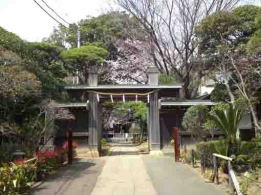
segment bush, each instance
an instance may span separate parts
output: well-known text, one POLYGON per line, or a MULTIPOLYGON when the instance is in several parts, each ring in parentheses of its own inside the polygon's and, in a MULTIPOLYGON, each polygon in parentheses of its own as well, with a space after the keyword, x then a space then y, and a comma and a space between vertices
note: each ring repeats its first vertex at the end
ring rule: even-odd
POLYGON ((37 180, 41 180, 46 178, 46 176, 52 173, 60 167, 61 165, 65 160, 64 155, 65 155, 65 151, 61 149, 61 150, 56 151, 50 150, 45 151, 41 151, 37 153, 37 164, 36 162, 37 168, 36 172, 37 178, 37 180))
POLYGON ((261 139, 254 139, 250 141, 244 141, 240 142, 240 144, 238 148, 236 159, 235 158, 234 164, 237 165, 237 168, 240 172, 240 170, 244 171, 244 167, 250 168, 252 169, 261 168, 261 139))
POLYGON ((197 153, 201 160, 202 161, 204 161, 204 164, 208 167, 214 166, 213 165, 213 153, 217 153, 219 154, 226 155, 227 148, 228 144, 227 141, 222 139, 223 140, 217 140, 205 142, 201 142, 196 145, 196 147, 197 153))
POLYGON ((106 147, 108 144, 106 139, 104 138, 103 137, 100 141, 101 147, 102 148, 106 147))
POLYGON ((11 161, 13 157, 12 154, 16 149, 17 149, 16 144, 10 143, 2 143, 0 146, 0 166, 2 163, 6 163, 11 161))
POLYGON ((109 145, 106 139, 104 138, 103 137, 100 141, 101 149, 100 153, 101 151, 101 156, 105 156, 109 154, 109 145))
POLYGON ((206 121, 207 116, 209 111, 207 107, 203 105, 197 105, 189 108, 186 112, 183 118, 182 125, 185 129, 191 131, 194 136, 199 139, 204 140, 209 133, 204 127, 204 124, 206 121))
POLYGON ((181 156, 181 160, 182 158, 184 162, 189 164, 192 163, 192 158, 191 151, 188 151, 184 152, 186 151, 181 151, 180 158, 181 156))
POLYGON ((36 169, 35 165, 29 164, 25 164, 22 160, 21 162, 14 164, 15 163, 10 164, 6 164, 2 167, 0 167, 0 194, 12 195, 15 194, 22 194, 28 191, 30 187, 28 183, 33 181, 35 178, 36 169))
MULTIPOLYGON (((250 141, 244 141, 237 143, 236 148, 236 158, 234 159, 232 164, 237 171, 245 171, 249 169, 252 169, 261 168, 261 139, 254 139, 250 141)), ((196 145, 196 151, 201 160, 201 162, 204 162, 205 166, 208 167, 212 167, 213 163, 213 158, 212 154, 217 153, 222 155, 226 155, 228 147, 228 143, 227 140, 214 140, 216 141, 201 142, 196 145)))

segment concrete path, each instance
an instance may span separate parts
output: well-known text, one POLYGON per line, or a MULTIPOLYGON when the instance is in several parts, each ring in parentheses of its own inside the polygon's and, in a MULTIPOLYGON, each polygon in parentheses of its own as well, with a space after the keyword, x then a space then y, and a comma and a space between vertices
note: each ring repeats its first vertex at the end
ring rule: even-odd
POLYGON ((147 171, 157 192, 157 194, 162 195, 223 195, 227 193, 224 190, 218 187, 211 183, 206 183, 202 177, 193 170, 187 165, 180 163, 174 162, 174 157, 160 156, 155 157, 151 156, 143 156, 143 160, 147 169, 147 171))
POLYGON ((83 159, 73 163, 73 165, 61 169, 58 174, 44 183, 32 193, 36 195, 119 195, 200 195, 223 195, 226 193, 210 183, 205 183, 205 181, 188 166, 180 163, 175 163, 173 157, 144 155, 138 154, 137 148, 130 145, 118 146, 113 146, 111 156, 91 160, 83 159))
POLYGON ((101 174, 98 178, 96 185, 91 195, 153 195, 157 194, 153 186, 150 178, 146 171, 143 160, 141 155, 138 155, 137 148, 129 145, 124 147, 118 146, 113 147, 112 155, 108 158, 101 174))
POLYGON ((37 195, 90 195, 96 183, 97 178, 101 172, 104 164, 104 159, 79 159, 81 160, 74 161, 72 165, 64 167, 59 169, 58 173, 51 177, 40 186, 33 190, 32 194, 37 195))

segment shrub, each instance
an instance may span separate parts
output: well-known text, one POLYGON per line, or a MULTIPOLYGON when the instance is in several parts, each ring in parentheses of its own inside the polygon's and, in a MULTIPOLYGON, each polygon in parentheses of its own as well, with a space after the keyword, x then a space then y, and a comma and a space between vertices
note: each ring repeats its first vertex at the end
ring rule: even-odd
POLYGON ((0 167, 0 194, 5 194, 9 195, 14 194, 22 194, 29 190, 29 186, 30 187, 28 183, 33 181, 35 178, 36 169, 35 165, 29 164, 25 164, 22 160, 18 163, 6 164, 2 167, 0 167))
MULTIPOLYGON (((68 151, 68 141, 65 141, 63 144, 62 148, 63 150, 68 151)), ((78 146, 78 144, 74 141, 73 140, 72 145, 73 149, 77 148, 78 146)))
POLYGON ((243 171, 244 166, 246 166, 246 168, 256 169, 257 168, 261 168, 261 139, 254 139, 250 141, 244 141, 240 142, 238 149, 236 158, 234 162, 235 165, 237 165, 237 169, 240 171, 241 170, 243 171))
MULTIPOLYGON (((237 171, 245 171, 249 169, 249 168, 253 169, 260 168, 261 166, 261 139, 254 139, 250 141, 245 141, 239 142, 236 146, 236 158, 234 159, 232 164, 237 171)), ((216 141, 201 142, 196 145, 196 151, 201 160, 201 162, 204 162, 205 166, 210 167, 212 166, 213 162, 212 163, 213 158, 212 154, 215 153, 221 154, 226 156, 228 148, 228 141, 226 140, 214 140, 216 141)))
POLYGON ((106 139, 104 138, 103 137, 100 141, 101 147, 102 148, 106 147, 108 144, 106 139))
POLYGON ((236 154, 237 144, 239 140, 239 125, 241 118, 241 114, 242 112, 238 105, 234 103, 229 103, 227 108, 223 110, 214 110, 214 113, 210 114, 209 118, 210 117, 218 128, 223 131, 228 142, 229 146, 227 151, 226 156, 234 155, 236 154))
POLYGON ((109 154, 109 145, 106 139, 104 138, 103 137, 100 141, 101 149, 100 153, 101 151, 101 156, 105 156, 109 154))
POLYGON ((184 152, 186 151, 181 151, 181 155, 180 153, 181 159, 183 159, 184 162, 190 164, 188 163, 192 163, 192 158, 191 151, 188 151, 184 152))
POLYGON ((9 162, 11 161, 13 156, 12 155, 13 152, 17 149, 16 144, 10 143, 2 143, 0 147, 0 164, 3 163, 9 162))
POLYGON ((41 180, 45 178, 45 177, 53 172, 59 168, 64 161, 65 150, 61 149, 59 150, 53 150, 39 151, 37 154, 37 164, 36 162, 37 168, 36 172, 37 176, 37 180, 41 180))
POLYGON ((209 111, 207 107, 203 105, 197 105, 189 108, 186 112, 183 118, 182 125, 185 129, 191 131, 192 133, 195 137, 200 139, 203 140, 205 139, 209 132, 204 128, 204 124, 206 121, 207 116, 209 111))
POLYGON ((201 160, 202 161, 204 161, 204 164, 208 167, 212 166, 213 164, 213 153, 217 153, 219 154, 226 155, 227 149, 228 144, 226 140, 213 140, 215 141, 201 142, 196 145, 196 147, 197 153, 201 160))

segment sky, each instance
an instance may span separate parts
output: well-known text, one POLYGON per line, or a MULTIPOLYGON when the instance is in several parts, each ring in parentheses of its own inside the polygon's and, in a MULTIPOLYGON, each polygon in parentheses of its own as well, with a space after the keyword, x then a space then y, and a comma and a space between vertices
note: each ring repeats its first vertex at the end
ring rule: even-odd
MULTIPOLYGON (((59 25, 52 19, 42 10, 38 7, 34 0, 0 0, 0 26, 11 32, 15 33, 23 39, 29 41, 41 41, 44 37, 48 37, 50 35, 54 28, 59 25)), ((106 10, 114 9, 116 5, 112 4, 113 0, 44 0, 51 7, 60 15, 66 20, 70 23, 76 22, 89 16, 96 16, 106 12, 106 10)), ((241 0, 247 3, 261 5, 261 0, 241 0)), ((35 0, 43 5, 42 0, 35 0)))
MULTIPOLYGON (((59 25, 52 19, 42 10, 38 6, 33 0, 0 0, 0 26, 11 32, 15 33, 23 39, 29 41, 41 41, 44 37, 48 37, 55 27, 59 25)), ((44 0, 51 7, 60 15, 66 20, 70 23, 76 22, 88 16, 96 16, 103 13, 107 10, 111 9, 111 0, 44 0)), ((36 1, 44 5, 41 0, 36 1)))

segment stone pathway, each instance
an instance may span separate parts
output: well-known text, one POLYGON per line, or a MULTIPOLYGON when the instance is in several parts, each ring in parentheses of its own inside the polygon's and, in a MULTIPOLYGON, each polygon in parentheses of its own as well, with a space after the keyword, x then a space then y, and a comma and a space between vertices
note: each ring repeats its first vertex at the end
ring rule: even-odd
POLYGON ((96 183, 97 179, 101 172, 104 164, 105 163, 104 159, 84 159, 84 158, 73 162, 73 164, 59 169, 58 173, 51 177, 46 181, 35 189, 33 190, 32 194, 35 195, 90 195, 96 183))
POLYGON ((158 195, 223 195, 227 193, 219 186, 214 185, 216 184, 206 182, 197 172, 187 165, 180 163, 174 162, 173 156, 160 156, 156 157, 148 156, 144 156, 143 159, 149 175, 156 190, 158 195))
POLYGON ((202 178, 186 165, 179 163, 175 163, 173 157, 159 156, 143 155, 139 154, 136 147, 129 145, 117 145, 112 147, 111 156, 95 159, 82 159, 63 169, 53 178, 44 183, 32 193, 36 195, 109 195, 190 195, 223 195, 226 193, 210 183, 206 183, 202 178))
POLYGON ((113 147, 112 154, 106 161, 106 163, 101 174, 98 178, 96 185, 91 195, 153 195, 157 194, 153 186, 150 178, 146 171, 146 169, 141 155, 138 155, 137 148, 129 145, 124 147, 118 146, 113 147))

